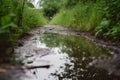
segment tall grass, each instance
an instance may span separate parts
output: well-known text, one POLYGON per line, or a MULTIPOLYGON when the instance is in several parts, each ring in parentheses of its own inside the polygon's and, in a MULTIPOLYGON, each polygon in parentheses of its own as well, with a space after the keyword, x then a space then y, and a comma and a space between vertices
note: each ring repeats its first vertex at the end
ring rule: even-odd
POLYGON ((97 3, 90 2, 86 4, 80 3, 79 3, 71 9, 66 10, 62 10, 57 14, 56 14, 50 23, 51 24, 61 24, 67 26, 69 26, 75 29, 84 31, 88 31, 92 30, 97 26, 99 25, 102 19, 103 14, 101 12, 103 11, 99 10, 99 8, 98 3, 97 3))
POLYGON ((57 14, 56 14, 52 20, 51 22, 50 20, 50 24, 59 24, 67 26, 71 25, 70 24, 70 23, 74 17, 73 11, 71 10, 67 10, 63 9, 57 14))
POLYGON ((35 9, 26 9, 24 10, 23 19, 23 25, 28 27, 29 28, 34 28, 35 27, 40 26, 47 23, 47 21, 40 11, 41 10, 35 9))

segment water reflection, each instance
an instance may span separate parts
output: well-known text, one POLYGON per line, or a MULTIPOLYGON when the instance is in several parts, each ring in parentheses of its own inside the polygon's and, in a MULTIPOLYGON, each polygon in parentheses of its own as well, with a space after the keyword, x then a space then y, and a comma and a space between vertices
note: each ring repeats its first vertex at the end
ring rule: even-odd
POLYGON ((46 44, 46 45, 50 47, 54 47, 61 46, 61 51, 68 54, 69 56, 70 63, 65 63, 65 68, 61 67, 64 71, 60 73, 59 72, 53 73, 51 75, 59 78, 57 79, 60 80, 108 80, 113 79, 106 73, 108 72, 103 69, 99 69, 89 66, 90 62, 96 59, 97 58, 108 58, 106 57, 110 56, 109 50, 96 45, 92 42, 89 40, 85 38, 80 36, 81 37, 70 35, 71 36, 66 36, 55 34, 47 34, 47 35, 45 34, 42 39, 41 41, 46 44))
POLYGON ((66 35, 61 35, 52 33, 48 33, 48 34, 41 35, 43 36, 40 38, 41 43, 43 43, 47 45, 45 46, 52 47, 60 47, 62 48, 61 51, 66 53, 70 55, 69 56, 77 57, 78 56, 82 58, 81 54, 82 56, 85 52, 85 55, 92 56, 101 57, 99 56, 104 57, 106 57, 110 55, 110 53, 108 49, 106 48, 104 48, 95 44, 91 41, 81 36, 68 35, 64 36, 66 35))
POLYGON ((52 66, 48 69, 40 69, 26 70, 26 75, 30 77, 29 78, 21 77, 21 80, 113 80, 113 78, 107 74, 109 73, 103 69, 97 68, 90 66, 90 65, 92 61, 97 59, 100 58, 104 59, 110 56, 111 55, 109 49, 106 49, 93 43, 93 42, 81 36, 65 35, 56 34, 52 33, 43 33, 45 34, 41 34, 33 38, 32 41, 31 41, 20 49, 20 50, 23 49, 23 51, 21 51, 22 57, 23 57, 25 57, 24 64, 28 66, 32 66, 43 65, 48 64, 52 66), (30 51, 33 56, 31 56, 27 58, 26 55, 28 55, 28 53, 24 51, 28 51, 29 50, 26 50, 28 46, 30 46, 31 45, 33 46, 30 50, 30 51), (30 64, 28 64, 28 61, 34 61, 30 64), (40 57, 42 53, 44 56, 40 57), (45 56, 44 54, 48 53, 45 56), (24 56, 22 53, 24 52, 24 56), (31 44, 29 45, 27 44, 31 44))

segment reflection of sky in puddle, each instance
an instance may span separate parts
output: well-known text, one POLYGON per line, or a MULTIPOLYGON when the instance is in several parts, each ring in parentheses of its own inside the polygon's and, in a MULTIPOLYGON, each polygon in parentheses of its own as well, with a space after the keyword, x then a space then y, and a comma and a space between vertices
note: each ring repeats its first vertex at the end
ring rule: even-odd
POLYGON ((25 75, 29 77, 21 77, 21 80, 58 80, 58 79, 52 76, 51 75, 50 77, 51 73, 55 73, 56 71, 63 72, 63 68, 66 66, 63 64, 67 63, 71 63, 70 62, 68 58, 68 54, 64 53, 62 53, 60 47, 56 47, 52 48, 47 47, 44 43, 42 43, 37 39, 36 39, 34 44, 32 44, 35 48, 35 46, 39 49, 45 49, 49 50, 50 53, 49 54, 42 57, 38 56, 40 55, 35 55, 31 57, 26 58, 24 61, 23 61, 26 66, 34 66, 47 65, 51 65, 50 68, 46 69, 47 68, 40 68, 36 69, 28 70, 25 71, 25 75), (33 61, 32 63, 28 63, 29 61, 33 61))
POLYGON ((39 37, 37 37, 35 41, 35 44, 34 45, 38 48, 47 48, 46 44, 45 43, 41 43, 39 37))
POLYGON ((29 77, 31 77, 31 80, 45 80, 43 79, 51 80, 55 80, 54 77, 51 76, 49 79, 49 77, 51 73, 55 73, 56 70, 60 72, 62 72, 62 69, 61 71, 60 66, 63 66, 64 68, 64 64, 66 61, 65 57, 67 57, 67 55, 65 54, 57 54, 53 55, 49 55, 45 56, 38 60, 43 60, 39 62, 36 62, 36 61, 31 65, 35 65, 33 66, 38 65, 42 65, 43 62, 43 65, 48 64, 48 63, 52 66, 48 69, 41 69, 43 68, 39 69, 35 69, 28 71, 26 71, 27 76, 28 75, 33 75, 29 77))
MULTIPOLYGON (((102 76, 105 75, 101 71, 101 73, 96 69, 87 67, 94 57, 96 58, 100 56, 102 54, 100 53, 105 53, 105 56, 107 56, 108 52, 109 51, 99 46, 97 46, 90 41, 85 38, 81 37, 59 35, 57 34, 52 34, 48 33, 50 34, 43 34, 39 36, 37 36, 37 35, 31 38, 31 40, 27 41, 23 47, 18 48, 17 53, 20 53, 20 56, 22 56, 24 60, 23 59, 23 64, 24 62, 25 66, 34 66, 47 65, 51 65, 49 69, 44 68, 40 68, 29 70, 25 70, 25 76, 21 76, 21 78, 20 80, 80 80, 76 78, 82 78, 80 79, 86 80, 86 77, 90 80, 94 74, 98 74, 99 75, 103 74, 102 76), (25 57, 28 56, 30 57, 25 57), (97 47, 97 51, 96 49, 97 47), (90 79, 89 77, 90 75, 90 79), (31 56, 32 55, 34 56, 31 56), (62 76, 62 79, 61 78, 62 76)), ((99 77, 95 78, 97 77, 95 75, 94 79, 98 79, 99 77)))

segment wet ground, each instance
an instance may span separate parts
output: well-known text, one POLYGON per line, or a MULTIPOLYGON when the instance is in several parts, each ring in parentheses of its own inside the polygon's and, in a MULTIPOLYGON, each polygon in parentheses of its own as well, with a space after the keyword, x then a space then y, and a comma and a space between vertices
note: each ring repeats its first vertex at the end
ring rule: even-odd
POLYGON ((111 46, 101 45, 100 43, 96 45, 96 41, 92 38, 85 36, 85 34, 76 32, 66 28, 56 25, 45 25, 45 26, 38 28, 35 29, 18 41, 18 45, 14 50, 16 54, 18 60, 22 62, 22 66, 9 65, 5 64, 0 66, 0 80, 120 80, 120 61, 119 48, 114 48, 116 47, 111 48, 111 46))

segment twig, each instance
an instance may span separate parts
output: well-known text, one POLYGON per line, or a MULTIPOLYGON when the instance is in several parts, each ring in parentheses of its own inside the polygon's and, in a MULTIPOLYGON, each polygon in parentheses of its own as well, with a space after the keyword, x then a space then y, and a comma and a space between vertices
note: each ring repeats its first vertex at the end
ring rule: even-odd
POLYGON ((28 67, 24 66, 19 69, 30 69, 43 68, 50 68, 50 65, 43 65, 39 66, 34 66, 28 67))

